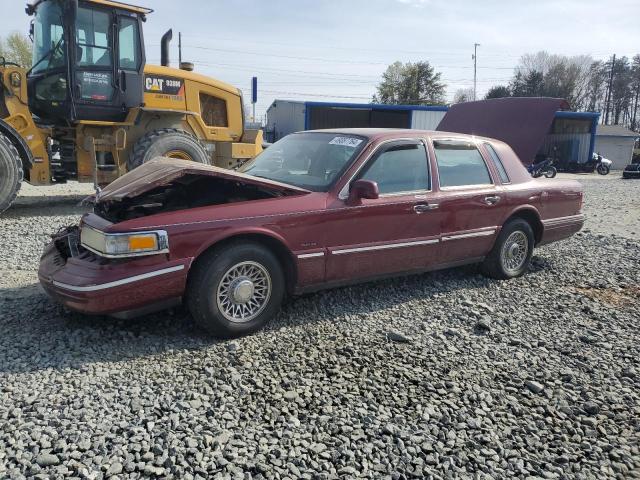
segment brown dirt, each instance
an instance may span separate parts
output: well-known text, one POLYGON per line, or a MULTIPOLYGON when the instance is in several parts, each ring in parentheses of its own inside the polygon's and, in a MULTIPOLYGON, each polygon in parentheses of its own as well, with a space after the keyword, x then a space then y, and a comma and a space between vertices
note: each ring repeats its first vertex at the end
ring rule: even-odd
POLYGON ((607 288, 579 287, 574 290, 579 293, 591 299, 616 307, 626 307, 639 302, 640 300, 640 287, 636 286, 632 286, 624 288, 607 288))

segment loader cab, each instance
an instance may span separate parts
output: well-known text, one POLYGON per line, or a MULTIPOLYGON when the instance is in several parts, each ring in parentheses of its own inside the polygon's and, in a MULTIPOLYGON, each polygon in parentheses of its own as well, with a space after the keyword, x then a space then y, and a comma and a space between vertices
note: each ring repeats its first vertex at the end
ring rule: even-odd
POLYGON ((27 7, 27 13, 34 16, 31 31, 33 42, 33 65, 28 75, 29 105, 32 112, 44 121, 59 125, 65 125, 81 120, 121 122, 125 119, 130 108, 141 106, 143 99, 143 74, 145 58, 142 23, 151 10, 109 0, 41 0, 27 7))

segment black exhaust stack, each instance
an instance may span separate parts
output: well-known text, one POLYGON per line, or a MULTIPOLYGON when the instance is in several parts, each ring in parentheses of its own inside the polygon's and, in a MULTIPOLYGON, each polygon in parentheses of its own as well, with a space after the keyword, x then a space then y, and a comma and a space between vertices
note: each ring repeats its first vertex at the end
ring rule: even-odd
POLYGON ((170 29, 161 37, 161 65, 164 66, 169 67, 170 65, 169 45, 172 39, 172 29, 170 29))

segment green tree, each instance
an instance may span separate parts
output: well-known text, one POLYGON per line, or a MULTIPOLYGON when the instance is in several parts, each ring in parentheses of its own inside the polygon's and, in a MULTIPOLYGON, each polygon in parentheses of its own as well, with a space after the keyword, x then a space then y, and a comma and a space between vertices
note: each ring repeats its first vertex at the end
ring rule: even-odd
POLYGON ((23 67, 27 68, 31 66, 32 60, 32 45, 30 40, 25 36, 17 32, 13 32, 5 37, 4 39, 0 38, 0 57, 4 57, 6 61, 16 63, 23 67))
POLYGON ((392 104, 439 105, 445 104, 445 90, 446 86, 441 80, 441 73, 437 72, 428 62, 404 63, 397 61, 390 65, 383 74, 381 83, 377 86, 377 94, 373 96, 373 103, 392 104))
POLYGON ((485 99, 489 99, 509 97, 511 96, 511 92, 508 86, 498 85, 499 86, 494 86, 490 88, 485 96, 485 99))
POLYGON ((509 87, 514 97, 527 97, 544 96, 544 76, 542 72, 535 70, 533 70, 527 73, 519 72, 518 71, 512 80, 509 87))

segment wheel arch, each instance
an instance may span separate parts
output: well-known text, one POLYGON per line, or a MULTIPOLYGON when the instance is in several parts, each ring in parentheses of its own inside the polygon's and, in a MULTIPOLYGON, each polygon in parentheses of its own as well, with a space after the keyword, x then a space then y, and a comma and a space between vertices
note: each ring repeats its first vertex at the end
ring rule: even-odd
POLYGON ((33 165, 33 154, 27 143, 17 130, 9 124, 1 119, 0 120, 0 134, 4 135, 14 146, 20 155, 24 172, 26 176, 33 165))
POLYGON ((503 224, 504 225, 511 220, 515 218, 520 218, 526 221, 530 224, 533 231, 536 245, 539 244, 542 239, 544 228, 539 212, 532 206, 524 206, 514 211, 513 211, 503 224))
POLYGON ((275 254, 283 269, 286 282, 286 292, 293 293, 297 280, 297 270, 295 257, 282 238, 271 232, 260 230, 246 230, 248 231, 235 232, 228 235, 217 240, 200 250, 193 260, 190 267, 188 275, 193 271, 193 267, 208 253, 217 250, 222 249, 229 245, 240 242, 254 243, 264 246, 275 254))

